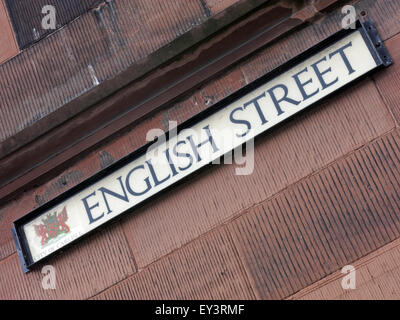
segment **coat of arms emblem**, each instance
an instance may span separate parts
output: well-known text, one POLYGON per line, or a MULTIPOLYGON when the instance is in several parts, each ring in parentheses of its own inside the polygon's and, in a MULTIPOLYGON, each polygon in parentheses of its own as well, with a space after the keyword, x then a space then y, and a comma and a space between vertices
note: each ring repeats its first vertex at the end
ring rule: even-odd
POLYGON ((53 214, 49 213, 43 220, 42 218, 42 224, 34 225, 35 231, 37 236, 41 238, 41 244, 42 246, 46 245, 49 241, 69 232, 70 232, 70 229, 66 222, 68 220, 68 216, 67 211, 65 206, 61 213, 54 212, 53 214))

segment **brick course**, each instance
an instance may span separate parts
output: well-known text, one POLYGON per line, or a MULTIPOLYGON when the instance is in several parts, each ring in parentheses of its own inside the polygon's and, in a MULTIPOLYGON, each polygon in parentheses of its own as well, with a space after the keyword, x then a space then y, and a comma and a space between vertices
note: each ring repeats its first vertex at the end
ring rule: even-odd
POLYGON ((0 64, 13 57, 19 52, 16 41, 12 26, 3 0, 0 0, 0 26, 1 30, 0 39, 0 64))

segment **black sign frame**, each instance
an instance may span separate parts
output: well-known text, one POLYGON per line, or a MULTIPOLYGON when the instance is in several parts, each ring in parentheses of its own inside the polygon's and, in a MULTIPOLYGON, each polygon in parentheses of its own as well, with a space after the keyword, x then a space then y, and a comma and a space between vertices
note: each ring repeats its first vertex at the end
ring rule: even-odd
MULTIPOLYGON (((360 20, 356 20, 355 29, 343 29, 334 34, 268 73, 203 111, 179 125, 177 129, 178 133, 182 130, 206 118, 246 94, 250 92, 305 60, 310 56, 326 48, 345 37, 353 32, 359 31, 364 39, 371 54, 378 66, 361 77, 363 78, 380 68, 392 65, 392 60, 385 46, 372 22, 368 20, 363 22, 360 20)), ((23 226, 64 200, 68 198, 122 167, 145 153, 154 142, 150 142, 135 151, 99 172, 48 202, 32 211, 19 219, 13 222, 12 233, 16 246, 16 250, 18 254, 22 267, 24 273, 29 272, 32 268, 53 256, 61 252, 104 226, 101 226, 85 234, 63 247, 36 262, 33 261, 23 229, 23 226)), ((119 215, 113 218, 104 225, 107 225, 133 211, 152 200, 161 193, 167 192, 178 184, 185 181, 199 171, 195 171, 186 177, 147 199, 143 202, 131 208, 119 215)), ((334 93, 336 94, 356 81, 360 81, 360 78, 350 82, 340 89, 335 91, 317 102, 319 103, 328 98, 334 93)), ((290 120, 286 118, 279 126, 290 120)), ((265 131, 260 136, 267 134, 270 130, 265 131)), ((170 134, 166 132, 167 140, 170 134)), ((308 108, 314 107, 315 103, 308 108)), ((199 169, 204 170, 207 166, 199 169)))

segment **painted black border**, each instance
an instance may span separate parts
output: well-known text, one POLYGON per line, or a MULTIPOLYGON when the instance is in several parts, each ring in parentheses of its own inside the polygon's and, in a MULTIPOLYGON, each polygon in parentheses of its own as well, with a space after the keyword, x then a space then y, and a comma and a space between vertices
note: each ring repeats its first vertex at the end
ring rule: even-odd
MULTIPOLYGON (((182 130, 191 126, 228 105, 243 96, 307 59, 311 55, 328 47, 353 32, 360 31, 377 65, 378 66, 361 77, 354 80, 308 107, 305 109, 308 109, 330 97, 334 93, 336 94, 355 82, 367 76, 372 72, 383 66, 387 67, 392 64, 392 60, 390 56, 378 34, 376 29, 370 21, 363 21, 357 20, 356 25, 356 29, 343 29, 300 54, 256 80, 235 92, 222 100, 179 125, 177 129, 178 133, 182 130)), ((145 200, 141 203, 129 209, 110 220, 106 223, 81 236, 65 246, 55 251, 37 262, 33 262, 23 229, 24 225, 51 208, 113 172, 133 161, 138 157, 145 153, 154 142, 150 142, 135 151, 111 165, 41 206, 35 209, 21 218, 13 222, 12 232, 16 246, 17 251, 22 267, 24 273, 29 272, 32 267, 62 251, 101 228, 108 225, 126 214, 146 204, 156 196, 168 191, 176 185, 185 181, 201 170, 208 167, 207 165, 192 173, 145 200)), ((269 129, 259 135, 261 136, 292 119, 292 116, 272 128, 269 129)), ((171 132, 166 132, 166 136, 168 140, 171 132)), ((305 110, 303 110, 296 114, 299 114, 305 110)))

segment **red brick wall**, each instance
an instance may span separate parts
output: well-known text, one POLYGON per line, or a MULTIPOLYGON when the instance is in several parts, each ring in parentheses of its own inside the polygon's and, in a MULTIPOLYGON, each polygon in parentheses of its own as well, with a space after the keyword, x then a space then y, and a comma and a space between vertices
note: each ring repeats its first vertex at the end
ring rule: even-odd
POLYGON ((138 210, 126 215, 122 220, 109 226, 48 261, 57 271, 57 290, 42 290, 40 267, 25 275, 21 272, 10 231, 12 221, 96 173, 104 166, 123 157, 144 143, 147 130, 158 127, 165 129, 169 120, 183 121, 288 60, 338 30, 342 16, 339 8, 332 12, 321 14, 320 19, 301 29, 293 32, 233 66, 183 99, 132 126, 126 133, 110 139, 84 157, 75 161, 56 177, 0 205, 0 299, 15 298, 41 299, 46 298, 113 298, 136 299, 159 298, 197 298, 206 299, 239 298, 247 299, 318 298, 367 298, 400 297, 396 277, 398 266, 396 259, 400 230, 400 174, 399 97, 400 25, 400 3, 394 0, 386 1, 362 0, 356 2, 357 12, 365 11, 376 26, 394 61, 394 65, 365 79, 257 140, 255 147, 255 173, 249 176, 235 176, 235 165, 212 166, 138 210), (340 289, 340 268, 351 263, 359 269, 360 287, 350 294, 340 289), (376 291, 376 281, 393 284, 376 291), (366 273, 370 265, 374 272, 366 273))
POLYGON ((14 56, 18 53, 18 48, 13 30, 9 17, 8 12, 5 6, 4 0, 0 0, 0 31, 1 29, 0 36, 0 64, 14 56))

